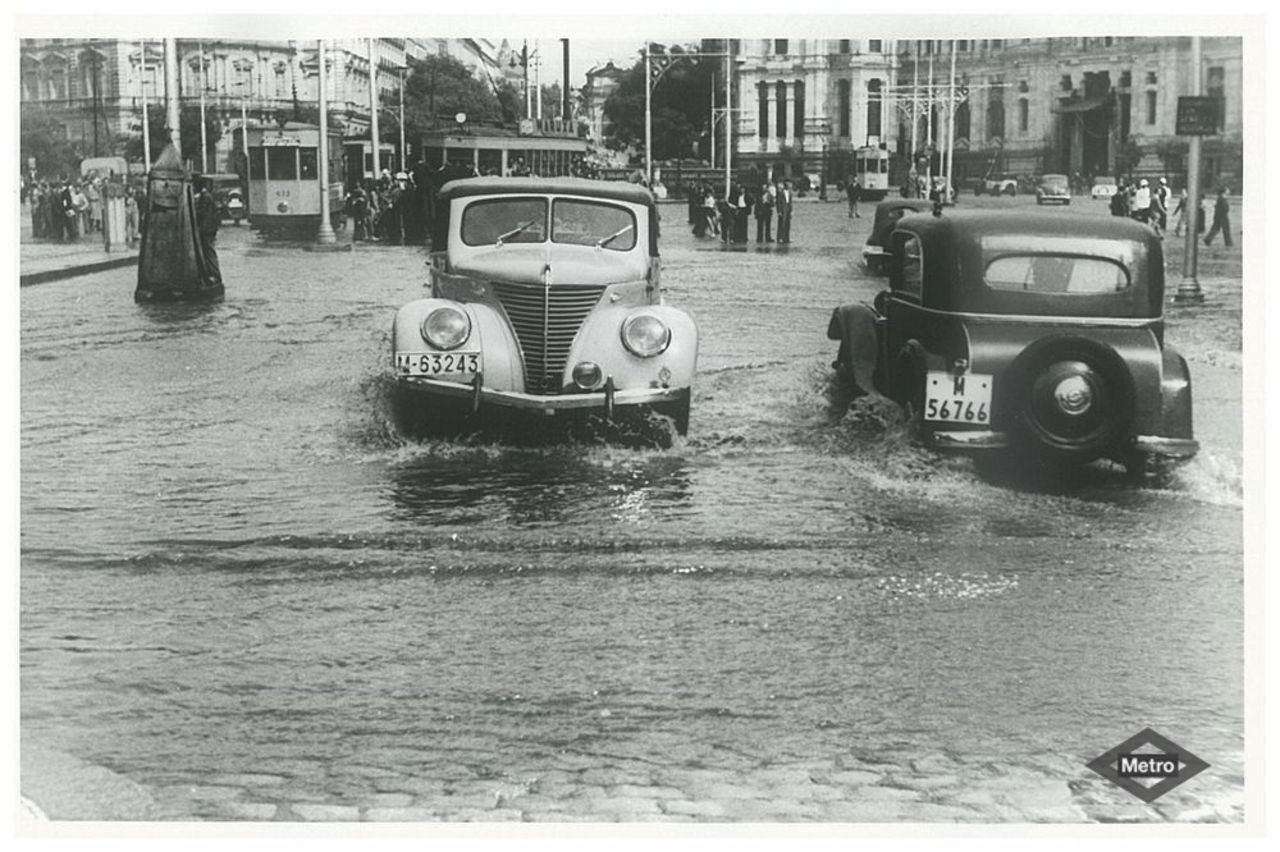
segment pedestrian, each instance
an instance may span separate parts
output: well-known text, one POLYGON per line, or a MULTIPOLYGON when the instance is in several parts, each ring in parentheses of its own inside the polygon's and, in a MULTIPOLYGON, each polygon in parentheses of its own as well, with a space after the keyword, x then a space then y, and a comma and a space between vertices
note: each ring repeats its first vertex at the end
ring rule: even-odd
POLYGON ((1176 236, 1182 236, 1187 227, 1187 221, 1189 214, 1187 208, 1189 196, 1187 189, 1184 187, 1180 192, 1176 208, 1174 209, 1173 214, 1176 218, 1175 227, 1174 231, 1176 236))
POLYGON ((1157 190, 1151 193, 1148 219, 1148 223, 1152 226, 1156 233, 1162 237, 1167 223, 1167 213, 1162 195, 1157 187, 1157 190))
POLYGON ((755 203, 756 231, 756 243, 773 243, 772 225, 776 191, 773 185, 765 182, 761 187, 760 193, 755 203))
POLYGON ((134 189, 126 186, 124 199, 125 213, 125 225, 126 243, 130 246, 135 245, 138 239, 139 231, 139 209, 134 189))
POLYGON ((705 228, 710 232, 712 236, 719 236, 720 232, 716 207, 716 196, 710 184, 705 184, 702 191, 703 195, 702 204, 702 212, 705 222, 705 228))
POLYGON ((345 212, 352 221, 353 225, 353 241, 363 241, 367 239, 368 200, 363 188, 356 182, 347 197, 345 203, 345 212))
POLYGON ((745 244, 748 239, 748 231, 749 219, 753 205, 753 198, 742 185, 736 185, 730 196, 729 202, 732 210, 732 233, 731 242, 745 244))
POLYGON ((1111 215, 1121 217, 1128 217, 1130 212, 1128 187, 1126 183, 1120 182, 1111 198, 1110 205, 1110 211, 1111 215))
POLYGON ((197 227, 204 264, 206 283, 219 286, 222 282, 216 248, 216 239, 221 217, 221 206, 213 194, 208 179, 200 178, 197 183, 197 194, 194 200, 197 227))
POLYGON ((79 215, 76 206, 74 189, 70 181, 65 181, 59 195, 59 203, 62 214, 61 220, 63 229, 63 242, 77 242, 80 238, 79 215))
POLYGON ((1161 232, 1167 231, 1168 219, 1168 214, 1171 192, 1167 178, 1162 176, 1159 180, 1155 191, 1153 194, 1158 201, 1159 209, 1159 223, 1158 227, 1161 232))
POLYGON ((858 209, 858 203, 861 199, 861 186, 859 178, 855 175, 849 179, 846 185, 846 191, 848 207, 848 218, 860 218, 860 213, 858 209))
POLYGON ((1226 197, 1226 187, 1220 187, 1214 204, 1212 225, 1204 240, 1206 246, 1210 245, 1214 236, 1221 230, 1223 237, 1225 247, 1231 247, 1233 242, 1230 230, 1229 215, 1229 203, 1226 197))
POLYGON ((777 198, 776 203, 778 219, 778 230, 777 239, 780 244, 789 244, 791 240, 791 229, 794 201, 794 196, 790 179, 784 179, 781 187, 777 191, 777 198))
POLYGON ((97 178, 90 178, 85 185, 84 192, 88 206, 87 211, 87 232, 101 231, 103 221, 102 212, 103 194, 100 188, 97 178))
POLYGON ((1150 221, 1151 193, 1148 180, 1144 178, 1140 180, 1137 188, 1133 194, 1130 213, 1131 217, 1140 222, 1146 223, 1150 221))

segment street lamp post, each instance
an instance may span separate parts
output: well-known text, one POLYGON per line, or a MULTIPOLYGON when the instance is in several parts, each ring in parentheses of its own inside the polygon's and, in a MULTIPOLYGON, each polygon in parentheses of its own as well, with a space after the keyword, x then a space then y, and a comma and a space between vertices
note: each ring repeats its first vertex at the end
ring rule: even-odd
POLYGON ((372 178, 377 181, 381 171, 380 152, 379 114, 377 82, 377 57, 373 38, 368 38, 367 43, 368 48, 370 101, 370 130, 372 145, 372 178))
POLYGON ((205 95, 206 83, 205 60, 202 42, 198 42, 199 84, 200 127, 201 149, 201 174, 208 174, 207 149, 208 151, 207 138, 206 104, 205 95))
POLYGON ((331 222, 329 204, 329 177, 328 102, 326 61, 327 57, 327 42, 322 38, 319 42, 318 82, 319 88, 319 133, 318 148, 320 191, 320 222, 316 239, 317 244, 323 246, 335 246, 337 241, 331 222))
MULTIPOLYGON (((1197 274, 1197 263, 1200 215, 1200 181, 1201 139, 1199 135, 1192 135, 1189 143, 1187 189, 1188 195, 1183 214, 1185 220, 1189 215, 1191 224, 1187 231, 1184 246, 1182 276, 1173 301, 1181 305, 1203 303, 1204 295, 1199 284, 1197 274)), ((1192 36, 1191 41, 1192 91, 1193 96, 1202 96, 1203 88, 1201 42, 1200 36, 1192 36)))
POLYGON ((167 38, 163 40, 164 48, 165 74, 166 109, 166 119, 169 126, 170 141, 178 151, 181 158, 180 115, 179 103, 177 46, 175 38, 167 38))
POLYGON ((141 90, 143 147, 144 163, 146 170, 150 171, 151 161, 151 153, 149 125, 149 107, 146 89, 146 83, 148 67, 147 61, 146 40, 142 39, 140 43, 141 65, 140 92, 141 90))

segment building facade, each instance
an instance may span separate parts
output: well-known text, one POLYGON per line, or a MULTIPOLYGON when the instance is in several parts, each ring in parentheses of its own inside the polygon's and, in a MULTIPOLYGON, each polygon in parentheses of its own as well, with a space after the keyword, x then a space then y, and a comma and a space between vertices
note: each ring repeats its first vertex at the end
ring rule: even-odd
MULTIPOLYGON (((26 39, 20 43, 20 97, 23 108, 37 108, 57 122, 82 157, 107 156, 120 151, 121 139, 141 134, 143 104, 165 103, 163 50, 161 40, 71 39, 26 39)), ((292 40, 178 40, 179 98, 184 108, 202 105, 224 131, 207 153, 209 171, 231 171, 236 160, 232 132, 246 123, 251 128, 275 123, 277 113, 319 103, 319 42, 292 40)), ((370 132, 370 72, 375 67, 382 121, 394 115, 409 60, 437 54, 450 54, 474 67, 497 68, 497 49, 486 41, 466 39, 351 39, 330 41, 327 71, 329 112, 350 137, 370 132)))
MULTIPOLYGON (((1060 173, 1088 179, 1100 175, 1168 176, 1178 184, 1186 170, 1187 138, 1175 135, 1177 97, 1193 93, 1191 37, 1078 37, 907 41, 898 42, 899 92, 918 92, 917 125, 912 133, 910 109, 904 112, 897 151, 906 156, 915 137, 918 151, 928 156, 946 147, 950 101, 954 103, 954 175, 958 187, 992 172, 1026 175, 1060 173), (950 99, 953 44, 956 70, 954 100, 950 99)), ((1202 38, 1202 92, 1221 101, 1221 132, 1204 140, 1202 169, 1207 187, 1224 183, 1238 190, 1243 179, 1243 44, 1240 38, 1202 38)))

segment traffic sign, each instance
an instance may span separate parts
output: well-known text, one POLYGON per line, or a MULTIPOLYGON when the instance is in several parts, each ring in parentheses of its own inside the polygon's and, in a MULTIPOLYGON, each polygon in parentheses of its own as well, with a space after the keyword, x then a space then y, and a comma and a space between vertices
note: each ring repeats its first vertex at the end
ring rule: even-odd
POLYGON ((1221 99, 1213 97, 1193 96, 1180 96, 1178 99, 1176 117, 1176 135, 1185 136, 1201 136, 1216 135, 1218 131, 1221 108, 1221 99))

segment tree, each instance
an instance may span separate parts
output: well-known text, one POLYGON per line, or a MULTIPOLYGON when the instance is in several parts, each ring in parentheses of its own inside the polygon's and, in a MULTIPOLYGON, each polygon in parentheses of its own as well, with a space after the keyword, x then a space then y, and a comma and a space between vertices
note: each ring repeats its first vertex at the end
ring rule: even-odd
POLYGON ((1133 170, 1138 164, 1142 157, 1142 149, 1135 140, 1131 139, 1118 145, 1115 154, 1115 164, 1116 174, 1131 177, 1133 170))
MULTIPOLYGON (((169 134, 166 125, 166 112, 164 104, 150 103, 148 107, 148 126, 152 159, 157 158, 169 140, 169 134)), ((145 151, 141 133, 142 127, 141 115, 134 123, 135 131, 127 134, 122 134, 117 141, 117 147, 128 162, 143 162, 145 151)), ((145 166, 150 167, 149 163, 145 166)))
MULTIPOLYGON (((696 48, 671 47, 670 51, 660 45, 651 45, 654 68, 666 66, 652 91, 651 104, 653 160, 688 156, 693 152, 697 141, 706 133, 716 63, 695 56, 679 58, 684 53, 695 52, 696 48)), ((645 62, 641 58, 625 75, 604 105, 604 114, 611 127, 606 137, 606 145, 615 150, 631 147, 644 149, 645 62)))
POLYGON ((67 139, 65 127, 40 106, 33 104, 23 104, 20 113, 20 156, 24 171, 30 159, 35 159, 37 174, 48 177, 63 175, 69 176, 77 172, 82 155, 73 143, 67 139))
POLYGON ((435 128, 438 118, 445 117, 450 121, 458 113, 465 113, 468 121, 500 122, 507 118, 504 106, 493 86, 477 78, 466 65, 453 57, 431 55, 420 60, 410 59, 410 71, 405 83, 405 125, 407 134, 416 137, 435 128))
POLYGON ((1161 162, 1166 173, 1170 174, 1182 172, 1189 145, 1185 139, 1175 138, 1163 139, 1155 145, 1154 152, 1161 162))

